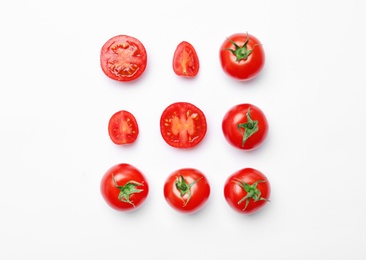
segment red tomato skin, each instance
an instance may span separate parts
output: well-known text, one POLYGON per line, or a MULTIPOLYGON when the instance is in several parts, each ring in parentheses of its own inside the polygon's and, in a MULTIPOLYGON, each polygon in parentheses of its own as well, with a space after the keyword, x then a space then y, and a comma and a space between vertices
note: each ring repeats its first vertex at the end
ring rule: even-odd
POLYGON ((252 214, 258 211, 264 207, 268 201, 270 197, 271 191, 271 187, 269 182, 266 176, 261 172, 253 168, 244 168, 235 172, 228 177, 225 183, 224 188, 224 195, 225 199, 230 207, 237 212, 243 214, 252 214), (261 197, 267 200, 261 200, 255 201, 251 199, 247 207, 245 209, 245 201, 240 204, 237 203, 248 194, 246 191, 234 182, 237 178, 251 185, 259 180, 265 180, 265 182, 260 183, 256 186, 261 193, 261 197))
POLYGON ((118 211, 123 211, 127 212, 136 210, 142 206, 147 198, 149 193, 149 187, 148 182, 146 178, 140 170, 133 166, 129 164, 125 163, 121 163, 113 166, 103 175, 100 185, 101 194, 106 203, 112 208, 118 211), (144 190, 142 192, 138 193, 131 194, 130 199, 134 205, 125 202, 119 201, 118 196, 120 192, 118 188, 117 189, 113 180, 113 175, 118 185, 122 186, 126 184, 127 182, 132 180, 143 184, 144 185, 137 188, 144 190))
POLYGON ((193 77, 197 75, 198 74, 200 65, 198 56, 196 51, 194 47, 189 42, 183 41, 177 47, 174 53, 173 60, 173 69, 176 75, 186 77, 193 77))
POLYGON ((117 35, 108 40, 102 47, 100 55, 100 64, 102 69, 106 76, 114 80, 123 82, 127 82, 132 81, 138 78, 142 75, 146 68, 147 64, 147 53, 144 45, 138 39, 131 36, 125 35, 117 35))
POLYGON ((198 145, 202 141, 206 134, 207 130, 207 123, 205 115, 199 108, 192 104, 187 102, 175 102, 168 106, 163 112, 161 116, 160 123, 160 131, 163 138, 166 143, 171 146, 175 148, 181 148, 183 149, 192 148, 198 145), (184 124, 185 126, 184 120, 191 123, 190 125, 192 126, 189 130, 185 129, 184 124), (178 131, 174 126, 178 120, 181 124, 181 130, 178 131), (183 123, 181 122, 183 119, 183 123))
POLYGON ((222 121, 222 129, 224 136, 228 143, 237 148, 244 150, 251 150, 255 149, 261 145, 267 137, 269 128, 267 119, 265 115, 262 110, 258 107, 254 105, 247 103, 242 103, 234 106, 227 111, 222 121), (243 147, 242 143, 243 137, 242 133, 238 129, 238 124, 247 122, 247 116, 248 108, 250 108, 250 115, 253 120, 258 120, 258 131, 248 138, 243 147))
POLYGON ((111 139, 114 144, 120 145, 131 144, 135 142, 137 138, 139 133, 139 129, 137 121, 133 114, 126 110, 122 110, 117 112, 112 115, 109 121, 108 128, 108 132, 111 139))
POLYGON ((237 80, 242 81, 247 81, 257 77, 262 70, 264 66, 265 62, 265 53, 262 45, 258 39, 254 36, 249 34, 243 33, 237 33, 232 35, 225 40, 222 44, 220 48, 219 54, 221 66, 224 72, 231 77, 237 80), (235 49, 234 45, 227 39, 231 40, 241 47, 246 41, 249 35, 249 41, 247 45, 248 50, 253 50, 251 54, 244 60, 236 61, 236 56, 226 49, 235 49))
MULTIPOLYGON (((167 202, 172 208, 181 213, 192 214, 197 212, 203 208, 209 198, 210 194, 210 185, 205 175, 200 171, 196 169, 192 168, 182 168, 171 173, 166 180, 164 186, 164 196, 167 202), (199 181, 191 187, 191 197, 188 203, 184 207, 184 202, 180 196, 180 191, 176 188, 175 181, 181 174, 188 184, 198 179, 199 181)), ((183 196, 183 199, 187 200, 187 194, 183 196)))

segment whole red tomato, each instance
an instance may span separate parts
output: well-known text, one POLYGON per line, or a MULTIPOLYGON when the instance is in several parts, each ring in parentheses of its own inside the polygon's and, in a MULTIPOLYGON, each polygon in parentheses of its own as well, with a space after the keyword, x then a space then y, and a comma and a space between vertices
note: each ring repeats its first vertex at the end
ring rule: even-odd
POLYGON ((199 70, 199 59, 195 49, 189 42, 183 41, 177 47, 174 53, 173 60, 173 69, 175 73, 179 76, 188 77, 193 77, 197 75, 199 70))
POLYGON ((121 110, 113 114, 109 121, 108 128, 108 132, 112 142, 118 145, 130 144, 136 141, 139 133, 139 130, 136 118, 130 112, 125 110, 121 110))
POLYGON ((145 70, 147 65, 147 53, 145 48, 143 44, 137 39, 133 37, 125 35, 117 35, 108 40, 102 47, 100 57, 100 64, 103 71, 108 77, 114 80, 121 81, 125 82, 134 80, 140 77, 145 70))
POLYGON ((131 211, 136 209, 142 206, 148 195, 149 191, 149 186, 147 181, 144 175, 135 167, 129 164, 124 163, 118 164, 110 168, 104 175, 101 181, 100 189, 102 196, 108 205, 117 210, 122 211, 131 211))
POLYGON ((196 169, 190 168, 183 168, 172 173, 167 179, 164 186, 164 195, 167 202, 171 207, 180 212, 185 213, 194 213, 201 209, 205 204, 209 197, 210 193, 210 186, 207 179, 204 174, 200 171, 196 169))
POLYGON ((177 102, 168 106, 163 112, 161 116, 160 122, 160 126, 161 134, 166 143, 173 147, 178 148, 191 148, 197 145, 201 142, 205 135, 207 131, 207 127, 206 118, 203 112, 199 108, 192 104, 187 102, 177 102))
POLYGON ((224 116, 222 123, 222 130, 225 137, 228 142, 235 147, 245 150, 251 150, 257 147, 263 143, 268 133, 268 123, 265 115, 260 108, 251 104, 245 103, 233 106, 224 116))
POLYGON ((252 168, 244 168, 237 171, 228 177, 224 186, 224 196, 227 202, 231 208, 240 213, 245 214, 251 214, 256 212, 260 209, 269 201, 270 193, 270 184, 268 180, 264 174, 257 170, 252 168))
POLYGON ((244 81, 249 80, 257 76, 264 66, 265 61, 265 57, 264 50, 261 43, 256 37, 247 33, 236 33, 227 38, 222 44, 219 52, 220 56, 220 60, 223 71, 230 76, 238 80, 244 81))

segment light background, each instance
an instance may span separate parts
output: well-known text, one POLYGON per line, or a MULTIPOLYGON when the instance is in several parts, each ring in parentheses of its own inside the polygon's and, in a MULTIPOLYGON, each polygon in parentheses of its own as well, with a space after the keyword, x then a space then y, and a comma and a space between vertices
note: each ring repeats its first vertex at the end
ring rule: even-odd
POLYGON ((266 1, 142 1, 64 1, 1 1, 0 8, 0 181, 0 259, 258 259, 300 260, 314 259, 364 259, 366 238, 365 147, 366 143, 365 64, 365 4, 362 0, 336 1, 292 1, 288 0, 266 1), (150 194, 143 207, 129 214, 114 211, 105 204, 99 192, 100 179, 108 168, 120 162, 130 163, 140 169, 149 179, 150 194), (166 106, 175 101, 189 101, 205 111, 209 127, 205 139, 196 149, 185 151, 172 149, 162 140, 159 130, 160 114, 166 106), (104 42, 118 34, 131 35, 141 40, 148 52, 148 67, 142 77, 132 84, 122 84, 108 79, 99 67, 99 53, 104 42), (249 32, 261 40, 266 53, 265 68, 257 79, 247 83, 235 82, 222 72, 218 57, 219 47, 226 37, 237 32, 249 32), (224 113, 233 105, 247 102, 257 105, 266 113, 270 127, 268 138, 262 147, 252 152, 243 152, 229 146, 222 135, 221 122, 224 113), (223 197, 223 184, 230 173, 245 167, 253 167, 263 172, 271 182, 272 190, 271 202, 259 213, 251 216, 240 215, 229 208, 223 197), (163 184, 170 172, 183 167, 194 167, 205 173, 211 184, 211 196, 205 208, 195 215, 183 215, 170 208, 163 198, 163 184), (109 116, 121 109, 127 109, 136 116, 141 130, 138 141, 130 147, 118 147, 111 142, 107 133, 109 116), (185 39, 195 46, 201 65, 198 76, 192 80, 176 77, 171 68, 172 56, 177 45, 185 39))

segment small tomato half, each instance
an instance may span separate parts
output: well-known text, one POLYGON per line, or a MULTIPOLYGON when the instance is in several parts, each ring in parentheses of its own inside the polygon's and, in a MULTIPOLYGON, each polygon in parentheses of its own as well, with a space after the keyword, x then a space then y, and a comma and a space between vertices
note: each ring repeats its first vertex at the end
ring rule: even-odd
POLYGON ((207 131, 207 125, 206 118, 204 114, 199 108, 192 104, 187 102, 175 102, 167 107, 162 113, 160 121, 160 128, 161 134, 166 143, 173 147, 178 148, 191 148, 197 145, 201 142, 205 135, 207 131))
POLYGON ((224 136, 228 143, 237 148, 245 150, 251 150, 258 147, 263 143, 267 136, 269 127, 267 119, 265 115, 262 110, 258 107, 254 105, 246 103, 242 103, 234 106, 227 111, 223 118, 222 123, 222 129, 224 136))
POLYGON ((117 35, 108 40, 102 47, 100 55, 100 64, 102 69, 106 76, 114 80, 125 82, 134 80, 140 77, 145 70, 147 65, 147 53, 145 48, 141 41, 131 36, 125 35, 117 35))
POLYGON ((224 195, 225 199, 230 207, 236 211, 243 214, 251 214, 256 212, 262 208, 269 200, 271 190, 269 181, 263 173, 255 169, 251 168, 244 168, 235 172, 228 177, 225 183, 224 188, 224 195))
POLYGON ((133 114, 126 110, 122 110, 117 112, 112 115, 109 121, 108 128, 108 132, 112 142, 118 145, 130 144, 136 141, 139 133, 139 129, 137 121, 133 114))
POLYGON ((116 210, 123 211, 132 211, 142 206, 146 199, 148 195, 149 191, 149 186, 146 177, 135 167, 129 164, 124 163, 115 165, 109 169, 107 171, 102 178, 100 186, 100 189, 102 196, 107 204, 111 207, 116 210))
POLYGON ((182 41, 177 47, 174 53, 173 60, 173 69, 175 73, 179 76, 189 77, 193 77, 197 75, 199 70, 200 62, 199 64, 199 59, 196 51, 192 44, 188 43, 190 42, 182 41))
POLYGON ((192 168, 185 168, 172 172, 168 177, 164 185, 164 196, 168 204, 174 209, 180 212, 185 213, 194 213, 200 210, 204 206, 210 195, 210 186, 208 181, 205 175, 200 171, 196 169, 192 168))
POLYGON ((260 72, 264 66, 265 60, 265 55, 263 47, 259 40, 254 36, 247 33, 236 33, 227 38, 222 44, 220 48, 219 54, 220 58, 221 66, 224 72, 231 77, 238 80, 243 81, 249 80, 255 78, 260 72))

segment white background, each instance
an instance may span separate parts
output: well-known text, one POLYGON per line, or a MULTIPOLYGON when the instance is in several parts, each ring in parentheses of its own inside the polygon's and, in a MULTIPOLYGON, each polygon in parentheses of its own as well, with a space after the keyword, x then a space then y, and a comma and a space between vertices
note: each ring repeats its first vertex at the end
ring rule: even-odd
POLYGON ((0 10, 0 253, 0 259, 261 259, 364 259, 366 238, 366 166, 365 162, 366 128, 365 5, 362 0, 336 1, 292 1, 288 0, 266 1, 123 1, 64 1, 1 1, 0 10), (100 195, 99 187, 101 176, 112 166, 123 161, 140 169, 150 181, 150 194, 143 207, 132 213, 120 213, 108 207, 100 195), (119 34, 131 35, 142 41, 148 51, 148 66, 142 77, 132 84, 115 83, 104 75, 99 66, 99 50, 109 38, 119 34), (170 147, 161 139, 159 127, 160 114, 166 106, 177 101, 189 101, 205 111, 209 130, 202 143, 193 150, 177 150, 170 147), (266 63, 260 77, 244 84, 228 78, 221 69, 218 57, 219 47, 226 37, 237 32, 249 32, 261 40, 266 53, 266 63), (228 109, 236 104, 247 102, 259 106, 267 116, 270 127, 268 138, 261 148, 251 152, 240 151, 227 144, 221 132, 221 119, 228 109), (223 196, 223 184, 232 172, 245 167, 255 167, 269 178, 272 188, 271 202, 258 213, 250 216, 240 215, 228 207, 223 196), (198 214, 186 215, 173 211, 164 200, 163 187, 166 177, 173 171, 185 167, 194 167, 205 173, 211 183, 211 196, 205 207, 198 214), (107 131, 108 120, 113 113, 121 109, 130 110, 138 120, 140 132, 137 142, 127 147, 118 147, 110 141, 107 131), (172 57, 177 44, 184 40, 195 46, 201 65, 198 76, 192 80, 176 77, 171 67, 172 57))

